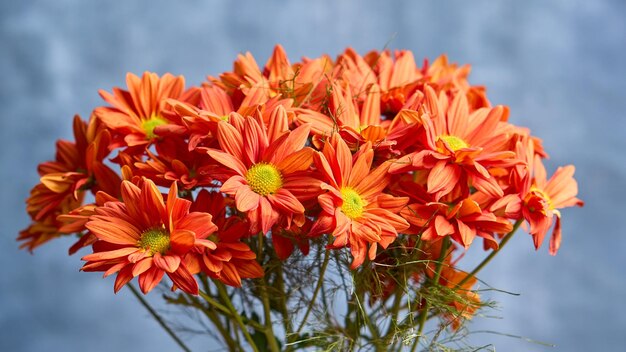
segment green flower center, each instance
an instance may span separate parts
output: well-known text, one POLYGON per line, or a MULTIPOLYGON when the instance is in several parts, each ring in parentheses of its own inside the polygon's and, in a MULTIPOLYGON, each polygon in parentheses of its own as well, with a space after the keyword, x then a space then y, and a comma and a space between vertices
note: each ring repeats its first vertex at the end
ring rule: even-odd
POLYGON ((146 250, 150 250, 152 256, 157 253, 165 254, 169 250, 170 246, 170 237, 168 232, 163 228, 153 228, 147 230, 142 233, 140 238, 138 242, 139 247, 146 250))
POLYGON ((253 191, 258 194, 265 196, 272 194, 282 187, 282 176, 279 170, 273 165, 265 163, 260 163, 251 167, 246 173, 245 178, 253 191))
POLYGON ((343 187, 341 191, 343 202, 341 209, 345 215, 349 218, 353 220, 361 217, 364 208, 366 204, 359 194, 353 189, 349 187, 343 187))
POLYGON ((155 139, 153 138, 157 137, 154 133, 154 129, 158 126, 163 125, 168 123, 164 119, 157 115, 153 114, 150 119, 142 121, 142 127, 145 133, 148 140, 155 139))
POLYGON ((439 136, 439 139, 444 141, 449 145, 452 150, 452 151, 456 151, 460 149, 466 148, 470 147, 469 146, 465 141, 460 138, 456 136, 450 135, 441 135, 443 136, 439 136))

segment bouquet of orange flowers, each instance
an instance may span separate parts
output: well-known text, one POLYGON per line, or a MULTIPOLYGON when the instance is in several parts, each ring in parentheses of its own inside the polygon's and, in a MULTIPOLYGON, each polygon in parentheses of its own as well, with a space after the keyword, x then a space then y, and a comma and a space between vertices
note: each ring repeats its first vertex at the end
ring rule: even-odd
MULTIPOLYGON (((115 275, 114 292, 127 286, 147 305, 131 282, 135 277, 144 295, 166 280, 172 288, 163 298, 169 303, 197 310, 212 324, 214 337, 230 350, 279 351, 307 348, 391 350, 429 348, 441 343, 446 331, 452 334, 483 305, 476 288, 476 275, 503 247, 523 222, 538 249, 552 227, 549 252, 556 255, 561 243, 561 207, 581 206, 572 165, 558 168, 549 179, 541 160, 547 156, 540 141, 525 128, 509 123, 509 108, 490 104, 483 87, 468 84, 469 67, 449 63, 445 55, 419 68, 410 51, 371 51, 363 57, 350 48, 334 60, 328 55, 291 64, 282 47, 277 46, 265 66, 260 68, 251 54, 239 55, 232 70, 188 88, 183 77, 164 74, 127 75, 127 88, 99 92, 107 105, 95 108, 87 122, 76 116, 73 123, 75 141, 58 140, 55 159, 38 165, 41 182, 33 188, 26 206, 33 223, 18 235, 23 247, 31 250, 58 237, 77 236, 69 254, 89 245, 92 253, 83 256, 83 270, 115 275), (481 240, 487 257, 471 272, 460 270, 458 261, 478 236, 481 240), (430 319, 439 322, 437 334, 424 333, 430 319)), ((149 310, 185 350, 187 346, 153 309, 149 310)))

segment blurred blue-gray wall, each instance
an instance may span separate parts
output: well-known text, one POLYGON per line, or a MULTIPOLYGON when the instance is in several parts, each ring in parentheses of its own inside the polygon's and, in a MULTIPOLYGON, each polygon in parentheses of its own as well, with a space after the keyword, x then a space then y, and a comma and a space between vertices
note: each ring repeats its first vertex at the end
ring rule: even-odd
MULTIPOLYGON (((522 294, 518 298, 499 293, 490 297, 500 302, 499 319, 475 318, 471 330, 491 330, 555 344, 555 349, 513 338, 478 332, 471 338, 475 345, 493 343, 499 351, 590 351, 623 350, 626 345, 626 232, 624 228, 626 189, 626 64, 626 2, 621 0, 499 1, 180 1, 113 2, 109 1, 21 1, 0 1, 0 217, 2 232, 0 239, 0 351, 176 351, 176 347, 126 290, 114 297, 112 278, 102 280, 98 274, 79 273, 80 258, 65 255, 70 240, 56 241, 37 250, 34 256, 17 249, 16 234, 29 223, 23 206, 29 190, 37 181, 36 164, 53 157, 55 139, 71 137, 71 118, 76 112, 87 118, 92 108, 103 104, 96 91, 124 85, 125 72, 141 73, 145 70, 186 75, 188 82, 197 84, 206 76, 229 70, 238 52, 251 51, 262 65, 277 42, 283 44, 292 60, 328 53, 334 56, 350 45, 363 52, 384 47, 412 49, 418 60, 447 53, 452 61, 473 64, 471 83, 486 85, 492 103, 510 105, 512 122, 529 127, 543 139, 552 159, 547 162, 550 173, 559 165, 575 163, 581 196, 586 202, 585 208, 564 211, 564 242, 558 257, 549 257, 546 247, 535 253, 530 237, 521 233, 480 276, 491 286, 522 294)), ((195 350, 215 350, 212 340, 196 336, 191 343, 195 350)), ((480 253, 469 253, 468 263, 475 263, 480 253)))

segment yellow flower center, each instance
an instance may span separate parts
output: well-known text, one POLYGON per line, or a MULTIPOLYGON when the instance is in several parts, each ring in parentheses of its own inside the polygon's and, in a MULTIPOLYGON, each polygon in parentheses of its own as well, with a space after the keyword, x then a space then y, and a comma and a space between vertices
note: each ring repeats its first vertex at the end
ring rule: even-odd
POLYGON ((529 194, 534 194, 540 197, 545 201, 547 206, 548 206, 548 209, 552 210, 554 209, 551 198, 542 190, 533 185, 529 190, 529 194))
POLYGON ((158 126, 163 125, 168 123, 164 119, 157 115, 153 114, 150 119, 142 121, 142 127, 145 133, 148 140, 155 139, 153 138, 157 137, 154 133, 154 129, 158 126))
POLYGON ((140 247, 146 250, 150 250, 152 256, 157 253, 165 254, 170 247, 170 240, 169 233, 163 228, 153 228, 147 230, 142 233, 138 243, 140 247))
POLYGON ((366 204, 359 194, 353 189, 349 187, 343 187, 341 191, 343 202, 341 209, 345 215, 349 218, 353 220, 358 218, 362 215, 364 208, 366 204))
POLYGON ((279 170, 273 165, 265 163, 260 163, 251 167, 246 173, 245 178, 253 191, 258 194, 265 196, 272 194, 282 187, 282 176, 279 170))
POLYGON ((438 137, 439 139, 444 141, 449 145, 453 152, 463 148, 468 148, 469 146, 465 141, 460 138, 456 136, 450 135, 443 135, 438 137))

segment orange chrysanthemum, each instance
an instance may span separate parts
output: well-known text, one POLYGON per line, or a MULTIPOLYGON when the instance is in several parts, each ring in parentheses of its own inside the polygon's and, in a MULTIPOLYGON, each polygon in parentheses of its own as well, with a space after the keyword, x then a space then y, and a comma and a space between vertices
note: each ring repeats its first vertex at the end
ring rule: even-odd
POLYGON ((491 209, 503 213, 508 217, 516 219, 525 219, 530 225, 529 233, 533 236, 533 240, 536 250, 541 246, 548 231, 554 225, 550 242, 549 253, 555 256, 561 244, 562 237, 560 209, 575 206, 583 206, 584 202, 577 198, 578 186, 576 181, 573 177, 575 170, 573 165, 558 168, 549 180, 544 166, 541 160, 541 154, 536 152, 534 148, 535 142, 527 136, 523 136, 517 143, 516 148, 518 156, 527 162, 525 167, 517 167, 512 174, 514 182, 512 187, 513 193, 506 196, 492 204, 491 209))
POLYGON ((110 137, 108 131, 102 129, 97 120, 92 116, 87 124, 77 114, 73 122, 74 142, 63 140, 57 141, 57 150, 55 160, 41 163, 38 168, 41 183, 36 185, 31 191, 30 197, 26 201, 27 205, 26 209, 34 222, 31 226, 20 233, 17 241, 24 241, 20 248, 26 247, 31 251, 40 245, 61 235, 56 217, 69 212, 81 205, 86 191, 96 192, 101 190, 117 195, 121 181, 118 175, 102 162, 109 153, 108 148, 110 137))
POLYGON ((484 86, 471 86, 467 80, 471 70, 470 65, 464 65, 460 67, 456 64, 449 62, 446 55, 442 55, 436 59, 431 64, 424 68, 425 72, 425 76, 424 80, 429 84, 435 86, 437 90, 451 93, 464 94, 468 101, 471 110, 475 110, 484 107, 489 107, 491 106, 486 96, 486 91, 484 86))
POLYGON ((286 218, 288 223, 294 218, 301 224, 304 220, 304 208, 299 198, 304 199, 314 197, 316 189, 317 181, 309 176, 303 175, 302 171, 308 170, 312 161, 313 150, 305 146, 310 129, 310 125, 303 125, 290 132, 287 128, 287 117, 283 108, 279 106, 279 113, 275 114, 266 129, 261 118, 248 117, 244 118, 238 115, 231 115, 230 122, 223 121, 218 124, 218 140, 222 150, 208 149, 209 155, 235 175, 224 182, 220 190, 229 195, 234 196, 237 210, 248 214, 251 223, 250 232, 255 233, 267 233, 282 216, 286 218))
POLYGON ((423 133, 417 138, 418 150, 402 158, 392 165, 391 172, 395 173, 418 169, 426 169, 430 170, 427 182, 427 191, 435 195, 437 200, 459 187, 464 195, 469 195, 470 186, 494 198, 501 198, 504 194, 496 178, 488 170, 493 167, 504 167, 516 164, 515 153, 506 149, 507 143, 511 137, 508 131, 508 125, 504 122, 508 116, 507 108, 499 106, 492 109, 483 108, 470 113, 466 95, 456 95, 449 107, 446 95, 436 96, 434 90, 427 86, 426 91, 429 114, 407 113, 413 115, 417 125, 423 126, 423 133))
POLYGON ((250 53, 239 54, 232 69, 186 89, 184 77, 146 72, 142 75, 126 74, 126 87, 99 92, 106 103, 94 110, 88 123, 74 117, 75 142, 58 141, 55 159, 38 165, 41 182, 32 189, 26 206, 33 223, 19 234, 20 246, 30 250, 60 235, 78 238, 68 252, 91 246, 81 270, 115 275, 115 293, 135 278, 144 295, 153 290, 167 274, 176 294, 163 296, 167 302, 206 313, 228 348, 264 347, 266 342, 273 351, 295 342, 290 337, 320 337, 312 319, 320 309, 325 311, 334 331, 347 334, 350 345, 402 345, 396 337, 414 332, 414 349, 422 343, 435 345, 439 334, 428 341, 424 331, 432 317, 456 331, 482 307, 474 276, 499 252, 520 226, 530 233, 537 249, 553 227, 549 253, 556 254, 561 242, 561 207, 582 206, 572 165, 558 168, 549 180, 541 160, 548 157, 540 141, 526 127, 511 125, 507 106, 491 106, 484 87, 469 84, 470 66, 450 63, 445 55, 418 65, 411 50, 372 51, 362 56, 349 47, 335 60, 328 55, 292 62, 279 44, 263 67, 250 53), (488 256, 468 274, 456 264, 479 236, 488 256), (343 318, 333 314, 327 293, 350 288, 345 297, 352 308, 343 318), (345 265, 352 269, 353 286, 328 276, 342 271, 345 265), (388 321, 386 333, 367 321, 388 321), (278 330, 270 327, 278 316, 286 324, 278 330), (364 324, 369 326, 368 333, 353 336, 364 324), (370 305, 366 315, 360 313, 364 303, 370 305), (118 174, 109 167, 111 163, 120 168, 118 174), (302 318, 294 327, 293 314, 302 318))
POLYGON ((388 116, 393 116, 401 109, 420 83, 423 74, 416 64, 412 52, 405 50, 395 51, 393 55, 387 50, 381 52, 371 51, 363 57, 350 48, 338 58, 337 65, 345 79, 350 84, 351 89, 358 98, 362 99, 369 86, 376 84, 380 91, 380 103, 382 112, 388 116))
POLYGON ((200 187, 210 187, 217 174, 216 170, 217 166, 207 154, 200 151, 189 151, 185 141, 174 136, 171 136, 160 144, 159 153, 155 155, 150 151, 145 152, 149 158, 144 161, 140 161, 132 162, 135 174, 146 177, 154 181, 158 186, 169 187, 172 182, 177 182, 180 188, 186 190, 190 190, 200 187))
POLYGON ((178 190, 175 182, 171 185, 166 204, 162 195, 153 182, 147 179, 141 179, 138 186, 128 181, 123 181, 121 189, 122 201, 111 201, 95 209, 95 215, 91 216, 85 226, 99 239, 93 246, 95 253, 84 256, 83 260, 88 261, 81 270, 88 271, 104 271, 106 276, 117 273, 114 289, 116 293, 134 277, 139 277, 139 284, 142 292, 148 293, 160 282, 165 273, 174 282, 174 287, 191 294, 198 294, 198 284, 181 259, 196 247, 216 248, 215 244, 206 238, 217 229, 212 222, 210 213, 190 212, 191 202, 177 197, 178 190))
POLYGON ((127 74, 126 80, 128 91, 118 88, 113 88, 113 94, 100 90, 100 94, 105 101, 112 105, 111 107, 100 107, 95 110, 96 116, 110 129, 116 133, 116 142, 113 147, 127 146, 131 147, 138 146, 146 146, 157 139, 159 131, 159 127, 172 123, 163 112, 168 99, 189 100, 194 91, 184 92, 185 79, 181 76, 175 77, 168 73, 159 78, 155 73, 145 72, 141 78, 131 73, 127 74))
POLYGON ((327 137, 334 133, 338 132, 351 148, 356 148, 361 144, 370 141, 376 148, 387 147, 396 143, 385 140, 390 121, 382 120, 380 104, 380 87, 374 83, 368 89, 365 95, 365 100, 360 108, 349 86, 343 88, 339 83, 335 83, 330 86, 331 92, 329 99, 328 115, 312 110, 298 109, 297 123, 310 123, 312 127, 312 133, 319 138, 327 137))
POLYGON ((394 197, 382 192, 391 180, 387 172, 389 164, 384 164, 371 171, 374 153, 369 143, 365 145, 353 157, 346 143, 335 134, 324 146, 323 151, 316 153, 316 166, 325 182, 321 188, 327 192, 317 197, 323 212, 311 230, 311 234, 330 233, 335 237, 332 247, 338 248, 349 246, 353 257, 352 268, 356 268, 364 262, 367 252, 371 261, 375 258, 378 245, 385 248, 394 241, 400 231, 406 230, 410 226, 403 218, 396 214, 407 202, 407 198, 394 197))
POLYGON ((433 202, 425 204, 414 203, 402 210, 402 215, 411 225, 422 226, 421 239, 427 241, 436 241, 448 235, 467 250, 477 235, 485 240, 485 248, 497 248, 497 243, 494 236, 495 233, 500 234, 509 233, 512 229, 512 224, 504 218, 500 218, 488 211, 482 210, 477 202, 469 198, 460 201, 453 205, 437 202, 433 202))
POLYGON ((219 79, 209 77, 211 82, 220 86, 233 97, 237 99, 243 99, 242 95, 247 97, 251 95, 259 95, 266 100, 280 96, 291 101, 296 105, 301 105, 311 100, 314 91, 324 80, 324 75, 332 69, 330 62, 326 57, 313 60, 307 60, 296 65, 291 64, 282 46, 277 45, 262 71, 251 53, 240 54, 234 64, 234 71, 221 74, 219 79))

